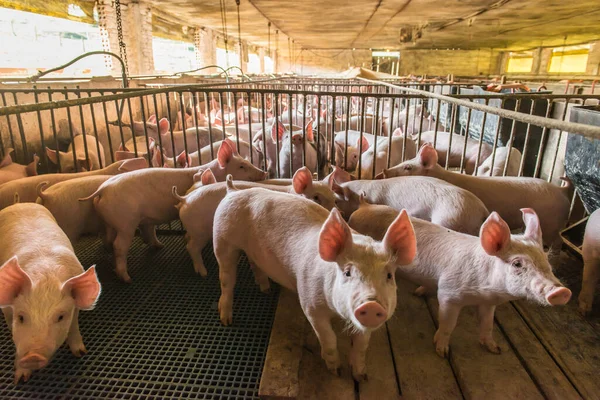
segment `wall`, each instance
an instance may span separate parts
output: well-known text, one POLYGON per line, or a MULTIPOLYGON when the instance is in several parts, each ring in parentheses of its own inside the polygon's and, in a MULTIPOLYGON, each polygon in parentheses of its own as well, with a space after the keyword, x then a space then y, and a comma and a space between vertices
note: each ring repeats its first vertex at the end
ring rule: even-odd
POLYGON ((451 74, 462 76, 491 75, 499 73, 500 52, 492 49, 482 49, 480 50, 405 50, 401 51, 400 60, 400 75, 406 75, 410 74, 421 75, 425 74, 430 75, 445 76, 451 74))
POLYGON ((370 50, 311 50, 305 49, 295 54, 295 64, 290 65, 289 60, 285 57, 279 57, 279 67, 278 72, 282 73, 289 72, 295 72, 302 75, 323 74, 328 74, 341 72, 353 67, 361 67, 370 68, 372 63, 372 56, 370 50))

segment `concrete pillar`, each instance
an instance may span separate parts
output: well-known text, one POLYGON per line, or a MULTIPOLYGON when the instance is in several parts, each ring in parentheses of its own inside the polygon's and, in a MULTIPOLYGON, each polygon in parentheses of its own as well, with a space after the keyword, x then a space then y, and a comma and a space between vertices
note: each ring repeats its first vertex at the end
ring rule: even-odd
POLYGON ((247 42, 243 41, 242 40, 241 45, 238 45, 239 54, 240 62, 240 68, 245 72, 243 73, 247 73, 248 63, 249 54, 248 53, 248 46, 247 42))
POLYGON ((541 51, 539 68, 537 73, 541 75, 547 75, 552 55, 552 48, 543 48, 541 51))
POLYGON ((600 75, 600 41, 596 41, 598 42, 591 43, 588 58, 586 70, 586 74, 591 75, 600 75))
POLYGON ((279 71, 279 62, 278 51, 276 50, 272 50, 271 54, 273 65, 273 71, 276 75, 279 71))
POLYGON ((541 69, 542 53, 543 49, 541 48, 537 48, 533 50, 533 60, 531 73, 537 75, 541 74, 540 67, 541 69))
MULTIPOLYGON (((132 2, 121 0, 121 13, 123 40, 126 50, 128 69, 130 75, 150 74, 154 72, 154 68, 152 44, 152 10, 149 4, 142 2, 132 2)), ((116 54, 120 54, 117 25, 116 11, 112 0, 98 0, 98 6, 99 24, 103 41, 103 48, 116 54)), ((112 72, 120 74, 121 68, 118 62, 112 61, 112 72)))
POLYGON ((260 64, 260 74, 265 73, 265 49, 261 47, 260 49, 259 47, 258 53, 260 64))
POLYGON ((217 65, 216 52, 216 38, 213 31, 207 28, 197 28, 195 35, 195 43, 197 63, 199 68, 211 65, 217 65))

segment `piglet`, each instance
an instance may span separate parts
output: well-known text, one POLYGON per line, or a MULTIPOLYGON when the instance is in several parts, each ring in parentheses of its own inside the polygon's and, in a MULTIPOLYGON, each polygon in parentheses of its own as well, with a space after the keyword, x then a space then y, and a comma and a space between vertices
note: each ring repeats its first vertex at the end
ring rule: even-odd
MULTIPOLYGON (((366 151, 372 146, 374 139, 374 135, 364 133, 362 134, 358 131, 348 130, 348 144, 346 147, 346 132, 342 131, 335 133, 335 137, 334 141, 335 145, 335 165, 349 171, 353 171, 356 169, 360 155, 366 151)), ((379 138, 380 141, 386 139, 382 138, 379 138)))
POLYGON ((305 166, 313 173, 317 171, 317 150, 315 145, 312 124, 310 120, 305 127, 305 133, 301 130, 289 132, 282 138, 279 156, 279 169, 281 178, 291 178, 295 172, 302 167, 305 166))
MULTIPOLYGON (((442 358, 448 355, 450 337, 456 325, 461 309, 466 306, 477 306, 479 315, 480 343, 493 353, 500 353, 500 348, 493 338, 494 314, 496 306, 514 300, 525 298, 542 305, 565 305, 569 300, 572 294, 554 275, 543 248, 539 219, 533 210, 528 208, 520 210, 526 227, 523 235, 512 235, 506 222, 495 212, 491 213, 481 228, 479 237, 462 234, 416 218, 412 218, 417 244, 417 256, 411 266, 399 267, 398 272, 400 276, 422 286, 418 288, 416 294, 422 295, 436 291, 439 304, 439 327, 434 337, 435 350, 442 358)), ((387 228, 398 217, 398 211, 385 206, 364 204, 350 217, 350 227, 377 240, 384 236, 387 228)))
POLYGON ((220 321, 225 325, 231 325, 233 318, 232 308, 237 266, 241 252, 245 252, 257 269, 283 286, 298 293, 301 307, 312 326, 321 345, 321 354, 331 372, 339 372, 340 364, 336 335, 332 328, 331 320, 335 315, 343 320, 352 334, 352 347, 349 359, 354 379, 361 380, 366 378, 365 356, 371 332, 384 324, 394 313, 397 295, 394 274, 396 266, 410 263, 414 258, 416 247, 414 233, 407 214, 403 212, 390 226, 382 242, 352 232, 335 207, 331 212, 306 199, 261 188, 236 190, 228 177, 228 194, 216 210, 213 230, 215 254, 218 262, 221 291, 219 302, 220 321))
POLYGON ((26 382, 34 371, 45 367, 65 340, 74 356, 80 357, 87 352, 81 337, 78 322, 78 310, 89 310, 93 308, 100 294, 101 287, 96 275, 94 265, 85 271, 76 256, 69 240, 60 228, 48 210, 36 203, 17 204, 0 211, 0 244, 0 265, 0 304, 9 329, 11 330, 16 349, 15 360, 15 385, 22 379, 26 382))
POLYGON ((391 140, 391 148, 389 139, 384 137, 380 137, 375 144, 362 153, 358 174, 359 179, 372 179, 383 171, 388 165, 388 151, 389 153, 389 165, 394 166, 402 162, 403 160, 413 158, 416 153, 416 146, 412 140, 399 136, 394 136, 391 140))
POLYGON ((26 166, 18 164, 13 162, 10 154, 15 150, 9 148, 4 150, 5 156, 0 162, 0 185, 10 181, 30 176, 33 176, 37 175, 37 165, 39 161, 39 157, 35 154, 32 162, 26 166))
POLYGON ((59 166, 59 171, 65 173, 98 170, 106 166, 105 154, 102 144, 98 142, 94 136, 90 135, 83 135, 81 134, 74 137, 73 141, 69 146, 67 152, 61 152, 57 150, 53 150, 46 147, 46 154, 51 162, 59 166))
POLYGON ((584 268, 583 275, 583 282, 581 291, 579 297, 579 308, 582 314, 587 314, 591 312, 596 286, 600 277, 600 208, 592 213, 587 222, 586 228, 584 236, 583 249, 584 268))
MULTIPOLYGON (((202 186, 184 197, 178 195, 177 188, 173 186, 173 196, 177 199, 180 219, 187 233, 187 249, 193 261, 195 271, 205 277, 207 272, 202 259, 202 251, 212 237, 212 231, 214 216, 217 207, 225 196, 227 191, 225 182, 217 183, 212 174, 211 170, 205 170, 201 177, 202 186)), ((313 201, 329 210, 335 207, 335 197, 330 187, 334 182, 328 184, 319 181, 313 182, 311 172, 304 166, 296 172, 290 185, 283 186, 275 185, 268 185, 257 182, 235 182, 236 188, 243 189, 261 187, 274 191, 299 195, 313 201)), ((265 284, 260 284, 264 290, 265 284)))
POLYGON ((112 176, 108 175, 96 175, 83 177, 69 180, 57 183, 49 187, 47 182, 41 182, 37 187, 38 198, 37 203, 42 205, 50 211, 59 226, 65 233, 71 242, 74 243, 84 234, 96 234, 104 232, 103 225, 91 202, 79 202, 78 199, 89 195, 97 190, 97 188, 112 176))
POLYGON ((478 167, 476 175, 479 176, 504 176, 504 170, 508 160, 508 167, 506 167, 506 176, 518 176, 522 157, 521 151, 513 147, 510 148, 510 155, 507 147, 497 147, 495 155, 491 155, 478 167), (493 166, 492 163, 492 157, 493 159, 493 166))
POLYGON ((562 188, 541 179, 524 177, 478 177, 447 171, 438 164, 438 154, 431 144, 426 143, 421 148, 417 157, 383 172, 384 177, 412 176, 426 176, 438 178, 469 191, 481 199, 489 210, 498 212, 506 221, 511 229, 520 229, 523 225, 520 208, 534 208, 540 219, 542 232, 544 232, 544 244, 551 246, 554 250, 559 251, 562 244, 560 231, 566 224, 570 208, 570 202, 568 196, 570 184, 562 188))
POLYGON ((193 184, 194 175, 203 169, 211 169, 217 180, 223 180, 227 174, 232 174, 238 178, 256 181, 264 179, 265 173, 240 157, 235 150, 234 144, 227 139, 220 148, 216 159, 200 167, 180 169, 160 168, 150 168, 113 177, 105 182, 93 193, 79 201, 88 201, 94 199, 94 207, 106 226, 107 242, 113 244, 116 274, 125 282, 132 282, 127 270, 127 255, 137 227, 139 226, 146 241, 154 247, 160 248, 163 246, 156 237, 154 226, 177 219, 178 214, 175 208, 176 202, 171 193, 173 185, 182 193, 188 190, 193 184))
POLYGON ((35 203, 38 197, 37 190, 37 186, 42 182, 46 182, 50 185, 60 182, 81 177, 100 175, 115 175, 148 167, 147 161, 142 158, 137 158, 116 162, 103 169, 94 171, 75 173, 64 173, 48 174, 23 178, 8 182, 0 187, 0 210, 11 205, 15 202, 15 197, 18 197, 19 202, 24 203, 35 203))

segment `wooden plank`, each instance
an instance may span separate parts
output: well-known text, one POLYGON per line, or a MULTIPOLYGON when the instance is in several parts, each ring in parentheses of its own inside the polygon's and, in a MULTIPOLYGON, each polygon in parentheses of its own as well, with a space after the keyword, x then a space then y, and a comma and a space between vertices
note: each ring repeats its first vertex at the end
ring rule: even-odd
POLYGON ((300 306, 297 294, 281 287, 279 299, 264 365, 259 388, 259 396, 264 399, 273 399, 296 398, 299 392, 299 370, 306 330, 308 323, 300 306))
MULTIPOLYGON (((340 377, 336 376, 327 369, 325 361, 321 358, 320 351, 320 345, 313 330, 307 321, 305 344, 303 348, 299 376, 299 389, 298 399, 326 399, 355 400, 354 382, 348 367, 347 358, 349 346, 349 338, 345 335, 338 334, 338 347, 340 354, 342 372, 340 377)), ((339 333, 339 328, 334 330, 339 333)))
POLYGON ((448 360, 440 358, 434 350, 433 337, 436 329, 425 301, 421 298, 412 295, 416 286, 404 280, 398 280, 398 298, 396 311, 393 317, 387 323, 392 349, 403 399, 448 399, 463 398, 448 360))
POLYGON ((400 399, 396 377, 395 369, 388 338, 388 334, 386 326, 384 326, 372 333, 366 359, 368 380, 359 383, 359 394, 361 400, 400 399))
MULTIPOLYGON (((450 343, 450 361, 465 398, 482 399, 543 399, 543 396, 495 324, 494 330, 494 338, 502 350, 502 354, 492 354, 478 344, 478 323, 475 307, 465 307, 460 314, 457 326, 452 335, 450 343)), ((430 297, 428 301, 437 321, 438 304, 436 299, 430 297)))
POLYGON ((516 311, 512 304, 508 303, 497 308, 495 316, 497 322, 500 326, 514 349, 518 354, 540 389, 541 389, 547 399, 576 399, 581 397, 560 368, 555 362, 521 317, 516 311))
POLYGON ((515 307, 527 322, 532 330, 553 357, 581 395, 585 398, 600 398, 600 380, 598 379, 600 367, 600 335, 597 330, 576 311, 576 299, 566 306, 562 307, 544 307, 521 301, 515 302, 515 307))

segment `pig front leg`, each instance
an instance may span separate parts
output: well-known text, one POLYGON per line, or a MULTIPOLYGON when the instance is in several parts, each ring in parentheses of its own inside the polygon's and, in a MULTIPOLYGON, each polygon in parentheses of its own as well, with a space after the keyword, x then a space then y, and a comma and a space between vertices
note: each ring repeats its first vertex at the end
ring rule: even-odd
POLYGON ((313 310, 305 310, 305 314, 315 332, 321 347, 321 356, 325 360, 328 370, 339 377, 341 373, 341 364, 339 354, 337 347, 337 338, 335 333, 331 324, 331 316, 324 313, 320 313, 313 310))
POLYGON ((434 343, 436 347, 436 351, 439 356, 444 358, 448 356, 449 352, 449 343, 451 335, 456 325, 462 306, 439 298, 438 295, 439 305, 439 325, 434 337, 434 343))
POLYGON ((140 225, 140 230, 143 241, 153 247, 157 249, 161 249, 165 246, 157 239, 156 233, 155 226, 151 224, 140 225))
POLYGON ((369 343, 371 332, 368 331, 364 333, 359 333, 352 335, 351 340, 352 345, 349 356, 349 361, 352 371, 353 378, 359 382, 367 379, 366 366, 366 355, 369 343))
POLYGON ((582 314, 585 315, 591 312, 596 286, 600 277, 600 259, 584 259, 584 265, 582 287, 578 300, 579 300, 579 309, 582 314))
POLYGON ((240 250, 232 247, 226 243, 224 239, 216 241, 214 250, 219 267, 219 277, 221 289, 221 295, 219 300, 218 307, 221 322, 224 326, 228 326, 232 324, 232 310, 235 284, 236 282, 237 266, 240 256, 240 250))
POLYGON ((70 350, 75 357, 81 357, 87 353, 87 351, 84 345, 80 331, 78 322, 78 318, 79 310, 75 309, 71 325, 68 334, 66 341, 68 345, 70 350))
POLYGON ((485 347, 491 352, 495 354, 500 354, 501 350, 493 338, 494 319, 494 315, 496 306, 492 305, 482 304, 478 306, 479 328, 479 340, 481 345, 485 347))

